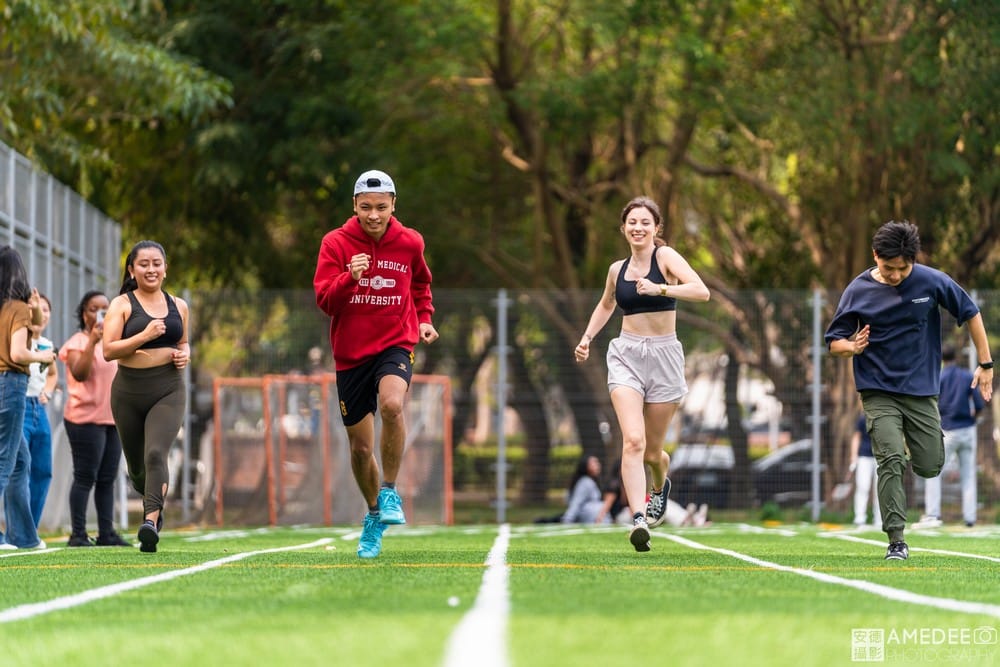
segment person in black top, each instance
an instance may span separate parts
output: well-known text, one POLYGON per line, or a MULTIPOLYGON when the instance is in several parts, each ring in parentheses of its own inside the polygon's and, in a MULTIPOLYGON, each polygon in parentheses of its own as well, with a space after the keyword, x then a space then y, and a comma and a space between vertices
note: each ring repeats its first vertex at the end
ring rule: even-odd
POLYGON ((711 294, 700 277, 681 255, 658 238, 662 231, 662 219, 658 205, 648 197, 636 197, 625 206, 621 215, 621 232, 631 248, 631 255, 610 265, 603 294, 574 353, 578 363, 588 360, 591 341, 608 321, 618 305, 624 312, 620 336, 611 341, 607 357, 609 391, 622 433, 622 479, 633 517, 630 541, 637 551, 649 551, 649 528, 663 524, 667 510, 669 458, 663 447, 667 429, 687 389, 684 373, 683 349, 676 335, 676 300, 707 301, 711 294), (646 503, 646 464, 651 468, 652 493, 646 503))
POLYGON ((167 466, 168 452, 181 427, 186 400, 186 388, 183 378, 183 370, 191 360, 188 339, 188 307, 184 300, 170 295, 162 289, 167 267, 165 251, 161 245, 153 241, 141 241, 132 248, 126 260, 124 280, 119 295, 112 300, 104 320, 103 351, 106 360, 118 360, 118 370, 111 388, 111 408, 119 432, 132 486, 143 496, 144 521, 137 534, 142 552, 155 552, 163 522, 163 509, 169 477, 167 466))
MULTIPOLYGON (((628 503, 621 477, 621 459, 615 459, 602 487, 602 508, 596 523, 603 523, 606 518, 608 523, 619 523, 619 517, 624 517, 625 512, 628 508, 628 503)), ((627 520, 631 523, 631 516, 627 520)))

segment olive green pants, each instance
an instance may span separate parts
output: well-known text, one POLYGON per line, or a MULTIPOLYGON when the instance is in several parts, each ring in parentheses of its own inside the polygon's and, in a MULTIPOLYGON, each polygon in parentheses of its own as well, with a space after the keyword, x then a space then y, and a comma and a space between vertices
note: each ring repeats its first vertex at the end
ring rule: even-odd
POLYGON ((877 466, 877 494, 880 505, 883 529, 888 535, 890 542, 902 540, 906 522, 905 476, 908 461, 916 474, 927 479, 939 475, 944 462, 944 447, 937 396, 918 397, 871 390, 861 391, 862 404, 877 466))

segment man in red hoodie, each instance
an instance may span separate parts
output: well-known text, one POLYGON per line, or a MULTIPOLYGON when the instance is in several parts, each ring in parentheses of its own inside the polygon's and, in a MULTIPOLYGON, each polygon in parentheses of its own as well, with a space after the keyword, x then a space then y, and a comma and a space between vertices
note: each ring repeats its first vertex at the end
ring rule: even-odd
POLYGON ((425 246, 422 236, 393 217, 397 191, 391 178, 384 172, 373 170, 361 174, 354 187, 353 207, 355 215, 323 237, 313 283, 317 304, 331 319, 330 336, 336 370, 340 410, 349 436, 352 470, 369 510, 364 519, 357 553, 364 559, 380 555, 382 534, 388 524, 405 524, 401 500, 395 488, 405 442, 404 400, 412 374, 413 350, 419 340, 429 344, 439 337, 431 321, 434 310, 430 286, 432 277, 423 255, 425 246), (379 409, 382 421, 380 448, 383 469, 381 475, 374 452, 374 412, 379 409))

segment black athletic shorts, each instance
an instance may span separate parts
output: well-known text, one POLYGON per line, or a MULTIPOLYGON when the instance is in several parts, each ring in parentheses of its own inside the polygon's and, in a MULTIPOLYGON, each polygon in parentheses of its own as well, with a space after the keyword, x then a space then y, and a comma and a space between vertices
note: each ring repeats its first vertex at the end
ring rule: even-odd
POLYGON ((381 379, 387 375, 393 375, 403 378, 409 386, 412 375, 413 353, 399 347, 391 347, 359 366, 349 369, 336 371, 336 382, 341 413, 345 426, 351 426, 358 423, 368 414, 374 414, 377 408, 378 386, 381 379))

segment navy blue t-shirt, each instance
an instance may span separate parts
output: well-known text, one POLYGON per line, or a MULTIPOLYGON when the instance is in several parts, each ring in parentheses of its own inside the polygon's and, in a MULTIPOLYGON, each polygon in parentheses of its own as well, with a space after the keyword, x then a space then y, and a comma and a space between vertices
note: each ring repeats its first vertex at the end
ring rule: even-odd
POLYGON ((863 353, 853 356, 855 383, 858 391, 871 389, 906 395, 923 397, 938 396, 941 365, 941 308, 947 309, 961 326, 980 311, 961 286, 945 273, 921 264, 914 264, 910 275, 897 286, 880 283, 871 276, 871 269, 867 269, 849 284, 842 295, 836 313, 825 334, 825 340, 828 347, 832 341, 849 338, 867 323, 870 327, 869 345, 863 353))
POLYGON ((945 366, 941 373, 940 382, 939 408, 943 430, 951 430, 973 426, 976 422, 976 414, 984 408, 984 401, 979 391, 971 386, 973 378, 972 372, 955 364, 950 364, 945 366))

